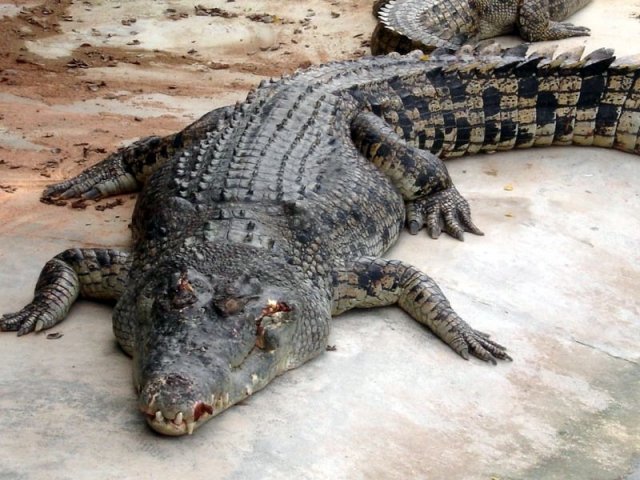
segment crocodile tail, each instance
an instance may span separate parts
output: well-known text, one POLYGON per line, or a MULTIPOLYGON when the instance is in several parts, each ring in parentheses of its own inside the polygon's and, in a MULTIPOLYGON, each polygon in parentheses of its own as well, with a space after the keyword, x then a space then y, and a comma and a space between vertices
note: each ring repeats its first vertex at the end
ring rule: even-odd
POLYGON ((427 51, 442 47, 452 49, 456 49, 477 33, 477 22, 473 11, 467 1, 453 0, 433 0, 426 2, 422 0, 391 0, 376 9, 378 17, 385 28, 405 37, 413 39, 414 47, 427 51))
MULTIPOLYGON (((581 57, 582 48, 551 58, 533 54, 522 64, 515 68, 516 75, 529 62, 538 62, 536 105, 536 129, 533 142, 535 146, 572 144, 613 148, 629 152, 640 153, 640 56, 616 59, 613 50, 604 47, 581 57)), ((520 146, 528 146, 525 140, 520 146)))
POLYGON ((592 144, 596 146, 608 147, 635 153, 640 153, 640 55, 617 58, 608 69, 605 83, 595 118, 592 144))
POLYGON ((523 54, 526 45, 504 50, 494 44, 481 45, 473 52, 462 50, 455 55, 439 50, 433 52, 431 60, 443 66, 432 74, 431 83, 450 92, 447 117, 454 120, 443 123, 454 127, 444 129, 444 141, 423 147, 446 158, 471 153, 554 145, 587 145, 613 148, 628 152, 640 153, 640 56, 616 58, 611 49, 602 48, 583 56, 584 46, 555 56, 555 47, 540 48, 532 53, 523 54))

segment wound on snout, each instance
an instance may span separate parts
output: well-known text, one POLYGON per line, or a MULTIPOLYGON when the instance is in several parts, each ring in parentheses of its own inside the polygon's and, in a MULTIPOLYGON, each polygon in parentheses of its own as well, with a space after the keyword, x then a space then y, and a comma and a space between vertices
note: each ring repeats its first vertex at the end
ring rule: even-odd
POLYGON ((213 413, 213 408, 212 406, 202 402, 199 402, 195 405, 194 410, 194 420, 197 421, 206 413, 210 415, 214 414, 213 413))

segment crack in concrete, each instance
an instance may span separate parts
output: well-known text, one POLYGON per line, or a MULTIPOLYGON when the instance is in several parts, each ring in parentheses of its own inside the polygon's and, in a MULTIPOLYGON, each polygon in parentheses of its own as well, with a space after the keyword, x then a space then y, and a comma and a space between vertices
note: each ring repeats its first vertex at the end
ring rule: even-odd
POLYGON ((632 364, 637 366, 640 365, 640 362, 620 356, 611 353, 601 348, 591 344, 578 340, 573 337, 571 337, 574 342, 580 345, 585 346, 603 353, 608 356, 615 359, 624 361, 632 364))

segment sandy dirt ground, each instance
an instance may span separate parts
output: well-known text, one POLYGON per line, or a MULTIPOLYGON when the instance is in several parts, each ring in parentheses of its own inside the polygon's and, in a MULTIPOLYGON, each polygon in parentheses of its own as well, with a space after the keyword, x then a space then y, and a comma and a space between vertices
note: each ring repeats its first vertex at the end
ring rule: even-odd
MULTIPOLYGON (((478 223, 488 235, 461 242, 404 236, 389 255, 410 261, 434 276, 469 322, 510 346, 516 361, 492 368, 479 362, 463 362, 395 308, 351 313, 337 323, 330 342, 337 349, 278 379, 270 387, 212 421, 191 438, 163 439, 149 430, 136 410, 128 358, 117 348, 111 332, 109 306, 80 301, 67 320, 52 330, 60 336, 32 335, 18 339, 11 334, 0 334, 0 479, 165 478, 351 478, 640 479, 640 309, 637 292, 640 275, 639 163, 635 156, 594 149, 558 148, 478 157, 450 162, 451 175, 470 201, 478 223)), ((128 246, 133 194, 86 204, 45 205, 37 201, 44 185, 69 177, 137 138, 174 132, 212 109, 241 100, 263 78, 276 77, 316 63, 365 56, 374 25, 369 0, 276 0, 156 1, 61 0, 57 1, 0 1, 0 312, 14 311, 29 301, 40 268, 51 256, 69 247, 128 246)), ((592 28, 593 37, 564 41, 561 46, 614 47, 621 55, 640 52, 640 1, 596 0, 572 20, 592 28)))
POLYGON ((211 109, 240 100, 263 78, 276 77, 310 65, 336 59, 356 58, 368 52, 368 37, 374 22, 367 2, 347 1, 323 2, 288 2, 284 13, 281 2, 216 2, 223 7, 195 8, 192 2, 155 2, 141 7, 140 2, 65 2, 18 2, 1 5, 0 36, 0 75, 1 97, 0 164, 4 192, 43 185, 73 175, 124 143, 152 134, 161 135, 175 131, 211 109), (21 151, 18 160, 11 149, 21 151))

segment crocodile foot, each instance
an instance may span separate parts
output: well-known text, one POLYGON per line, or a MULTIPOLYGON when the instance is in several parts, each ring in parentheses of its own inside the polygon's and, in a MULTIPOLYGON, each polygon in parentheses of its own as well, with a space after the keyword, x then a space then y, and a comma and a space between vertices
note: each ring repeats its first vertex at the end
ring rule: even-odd
POLYGON ((18 312, 5 314, 0 317, 0 331, 17 331, 19 336, 32 332, 36 329, 37 322, 42 316, 47 314, 46 310, 43 305, 39 305, 29 304, 18 312))
POLYGON ((523 32, 523 36, 526 40, 533 41, 540 41, 557 40, 580 36, 586 36, 590 35, 590 28, 579 26, 565 22, 556 22, 550 21, 546 29, 542 31, 534 30, 530 32, 523 32))
POLYGON ((472 355, 481 360, 496 365, 496 359, 508 361, 512 361, 512 359, 506 352, 506 348, 500 344, 491 340, 488 334, 479 331, 472 328, 465 322, 460 319, 460 322, 453 326, 446 333, 439 335, 453 350, 466 360, 472 355))
POLYGON ((37 283, 33 300, 18 312, 5 314, 0 317, 0 331, 17 331, 18 336, 33 332, 37 332, 49 328, 58 323, 65 317, 71 305, 79 295, 80 286, 77 274, 67 263, 56 257, 46 264, 41 273, 37 283))
POLYGON ((61 309, 60 306, 52 301, 48 302, 43 299, 39 299, 27 305, 18 312, 5 314, 0 317, 0 331, 16 331, 18 336, 34 332, 39 332, 53 326, 61 321, 67 313, 67 309, 61 309))
POLYGON ((139 189, 139 185, 135 177, 127 171, 123 163, 122 150, 112 154, 102 161, 84 171, 75 177, 49 186, 44 190, 41 196, 41 201, 48 203, 57 200, 64 200, 74 198, 80 198, 94 200, 118 194, 132 192, 139 189))
POLYGON ((574 25, 575 24, 564 22, 552 22, 551 29, 555 34, 557 36, 556 39, 566 38, 580 36, 586 36, 590 35, 590 29, 586 27, 574 25))
POLYGON ((424 225, 430 237, 435 239, 439 237, 443 230, 454 238, 463 241, 464 231, 479 235, 483 235, 482 231, 472 223, 470 209, 468 203, 460 194, 455 187, 452 186, 444 190, 413 201, 407 202, 407 222, 410 233, 415 235, 424 225))
POLYGON ((67 313, 68 308, 66 299, 53 295, 48 297, 44 296, 40 296, 17 312, 5 314, 0 317, 0 331, 16 331, 18 336, 40 331, 51 327, 61 321, 67 313), (61 301, 65 301, 64 305, 61 301))

